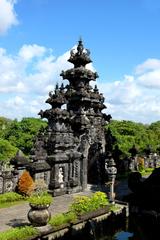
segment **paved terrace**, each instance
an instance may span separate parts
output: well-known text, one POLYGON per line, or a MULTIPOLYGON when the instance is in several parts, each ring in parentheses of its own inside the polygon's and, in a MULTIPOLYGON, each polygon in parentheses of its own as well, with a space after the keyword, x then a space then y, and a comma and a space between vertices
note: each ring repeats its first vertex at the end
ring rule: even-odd
MULTIPOLYGON (((0 209, 0 231, 4 231, 12 227, 19 226, 24 224, 24 225, 28 223, 27 214, 30 208, 28 204, 29 203, 23 203, 18 205, 7 208, 0 209)), ((67 194, 62 196, 54 197, 52 205, 51 204, 50 209, 52 216, 56 214, 68 211, 68 208, 71 203, 72 202, 74 197, 80 195, 90 195, 97 190, 102 191, 106 190, 106 188, 104 189, 96 188, 92 188, 92 186, 89 186, 89 188, 87 191, 79 193, 69 195, 67 194)), ((120 182, 116 182, 116 188, 115 186, 116 192, 116 198, 120 200, 121 200, 123 196, 128 194, 129 192, 127 184, 128 183, 124 180, 120 182)))

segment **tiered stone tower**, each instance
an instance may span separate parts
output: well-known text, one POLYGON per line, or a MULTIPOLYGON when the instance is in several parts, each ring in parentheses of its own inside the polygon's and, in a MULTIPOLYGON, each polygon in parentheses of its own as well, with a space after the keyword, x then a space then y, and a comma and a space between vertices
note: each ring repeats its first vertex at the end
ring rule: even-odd
POLYGON ((90 85, 90 81, 95 81, 98 76, 97 72, 93 72, 85 67, 89 63, 91 62, 89 49, 84 49, 82 41, 80 39, 76 50, 71 50, 70 55, 69 62, 73 63, 74 67, 66 71, 62 71, 61 75, 63 79, 67 79, 70 83, 65 86, 62 84, 60 88, 57 84, 54 92, 49 92, 49 98, 45 101, 51 105, 50 110, 40 111, 41 117, 48 119, 48 127, 38 135, 35 146, 32 152, 32 159, 33 161, 30 166, 31 173, 35 178, 44 177, 49 186, 50 191, 55 195, 62 195, 62 194, 82 191, 86 189, 88 183, 93 184, 98 184, 103 183, 105 167, 104 165, 105 141, 105 131, 104 127, 110 119, 110 115, 107 115, 101 112, 105 108, 103 95, 99 91, 95 84, 94 90, 90 85))

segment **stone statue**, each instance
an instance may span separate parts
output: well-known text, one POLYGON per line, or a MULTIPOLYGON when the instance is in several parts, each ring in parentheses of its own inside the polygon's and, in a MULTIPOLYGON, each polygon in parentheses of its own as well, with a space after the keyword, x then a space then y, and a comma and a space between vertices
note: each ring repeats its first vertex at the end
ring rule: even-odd
POLYGON ((64 182, 63 169, 61 166, 59 169, 59 173, 58 177, 59 179, 58 178, 59 183, 63 183, 64 182))

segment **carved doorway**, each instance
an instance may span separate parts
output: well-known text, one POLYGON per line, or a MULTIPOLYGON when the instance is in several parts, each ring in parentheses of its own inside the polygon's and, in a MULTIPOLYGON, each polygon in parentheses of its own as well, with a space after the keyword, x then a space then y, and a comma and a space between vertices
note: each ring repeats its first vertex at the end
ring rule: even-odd
POLYGON ((104 167, 102 155, 101 150, 101 144, 96 142, 97 143, 92 144, 90 148, 89 147, 88 156, 88 161, 87 178, 87 183, 90 184, 102 184, 103 180, 104 167))

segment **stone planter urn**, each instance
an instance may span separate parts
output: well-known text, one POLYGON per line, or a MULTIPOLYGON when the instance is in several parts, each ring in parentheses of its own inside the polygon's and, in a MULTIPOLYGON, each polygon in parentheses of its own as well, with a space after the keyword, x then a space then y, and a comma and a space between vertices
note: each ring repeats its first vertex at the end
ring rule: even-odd
POLYGON ((51 217, 51 214, 48 208, 49 208, 50 205, 49 204, 47 205, 34 205, 30 203, 30 206, 31 208, 28 213, 28 219, 34 227, 35 226, 43 226, 47 225, 47 224, 51 217))

